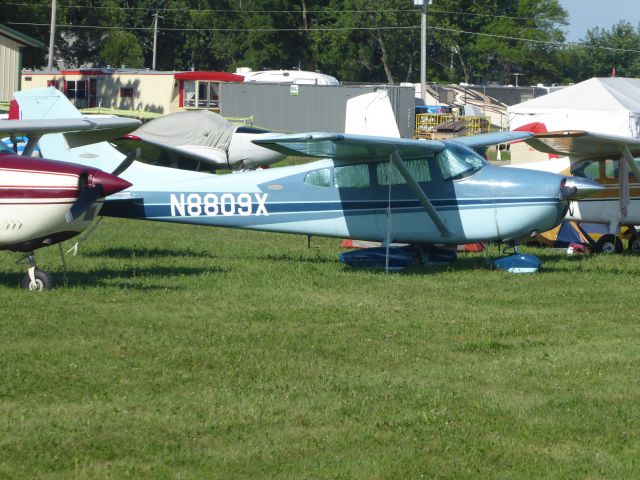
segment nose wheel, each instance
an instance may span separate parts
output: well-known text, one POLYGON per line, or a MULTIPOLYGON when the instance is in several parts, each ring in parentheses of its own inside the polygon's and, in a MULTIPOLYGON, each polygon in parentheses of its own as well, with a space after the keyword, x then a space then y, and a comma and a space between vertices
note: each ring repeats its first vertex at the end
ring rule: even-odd
POLYGON ((53 289, 53 281, 50 275, 46 272, 37 268, 33 254, 27 254, 26 259, 29 264, 29 268, 27 274, 22 278, 21 287, 30 291, 41 291, 53 289))

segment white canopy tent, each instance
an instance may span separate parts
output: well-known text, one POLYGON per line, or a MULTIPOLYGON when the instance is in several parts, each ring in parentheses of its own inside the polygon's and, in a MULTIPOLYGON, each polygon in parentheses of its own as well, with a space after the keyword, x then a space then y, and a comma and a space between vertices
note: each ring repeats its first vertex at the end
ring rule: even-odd
POLYGON ((537 98, 509 107, 507 111, 511 130, 531 124, 543 124, 546 131, 569 130, 581 130, 625 136, 640 137, 640 79, 614 77, 610 78, 594 78, 537 98))

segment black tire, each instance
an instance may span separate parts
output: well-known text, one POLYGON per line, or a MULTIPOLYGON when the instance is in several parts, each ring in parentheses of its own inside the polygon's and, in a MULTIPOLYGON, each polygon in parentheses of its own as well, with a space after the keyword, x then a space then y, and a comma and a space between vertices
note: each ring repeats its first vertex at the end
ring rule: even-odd
POLYGON ((621 240, 616 236, 612 234, 606 234, 598 239, 596 247, 596 251, 599 253, 609 254, 618 253, 616 254, 622 253, 623 249, 623 245, 621 240))
POLYGON ((35 284, 36 285, 32 286, 30 277, 28 273, 24 276, 21 285, 22 288, 27 290, 34 291, 40 291, 49 290, 53 288, 53 280, 49 274, 39 269, 35 269, 34 274, 35 280, 35 284))
POLYGON ((640 237, 636 236, 634 236, 629 239, 628 244, 628 250, 633 253, 636 254, 640 254, 640 237))

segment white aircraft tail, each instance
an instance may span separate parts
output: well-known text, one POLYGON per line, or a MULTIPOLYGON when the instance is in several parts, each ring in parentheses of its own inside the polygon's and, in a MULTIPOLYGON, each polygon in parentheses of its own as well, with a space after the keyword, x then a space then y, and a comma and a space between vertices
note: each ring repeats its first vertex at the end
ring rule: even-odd
POLYGON ((386 91, 378 91, 371 93, 362 95, 352 98, 347 101, 345 122, 345 133, 351 134, 377 136, 392 137, 399 138, 400 136, 394 113, 391 106, 388 95, 386 91))
MULTIPOLYGON (((42 156, 49 159, 58 160, 96 167, 108 172, 112 172, 123 169, 126 156, 113 147, 109 142, 104 141, 72 148, 62 134, 43 134, 38 143, 42 156)), ((53 87, 49 88, 15 92, 14 96, 18 104, 20 118, 25 119, 59 120, 84 117, 71 103, 64 94, 53 87)), ((147 186, 154 183, 161 185, 169 180, 174 181, 208 175, 208 174, 147 165, 134 160, 119 176, 137 186, 143 185, 147 186)))
MULTIPOLYGON (((106 142, 101 142, 74 148, 70 147, 62 134, 48 134, 41 137, 38 143, 42 156, 46 158, 65 161, 97 167, 109 172, 114 170, 126 157, 106 142)), ((52 87, 15 92, 14 96, 18 104, 20 119, 31 119, 50 120, 83 118, 82 114, 73 106, 63 93, 52 87)))

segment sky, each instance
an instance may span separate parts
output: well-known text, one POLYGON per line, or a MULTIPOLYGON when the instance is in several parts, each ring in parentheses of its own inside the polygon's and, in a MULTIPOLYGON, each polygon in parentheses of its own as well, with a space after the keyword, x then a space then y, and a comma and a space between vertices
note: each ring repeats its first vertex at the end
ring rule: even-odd
POLYGON ((640 0, 558 0, 561 5, 569 14, 569 26, 564 28, 567 41, 578 41, 585 36, 587 30, 597 27, 609 29, 616 24, 622 19, 629 21, 635 28, 640 21, 640 0))

